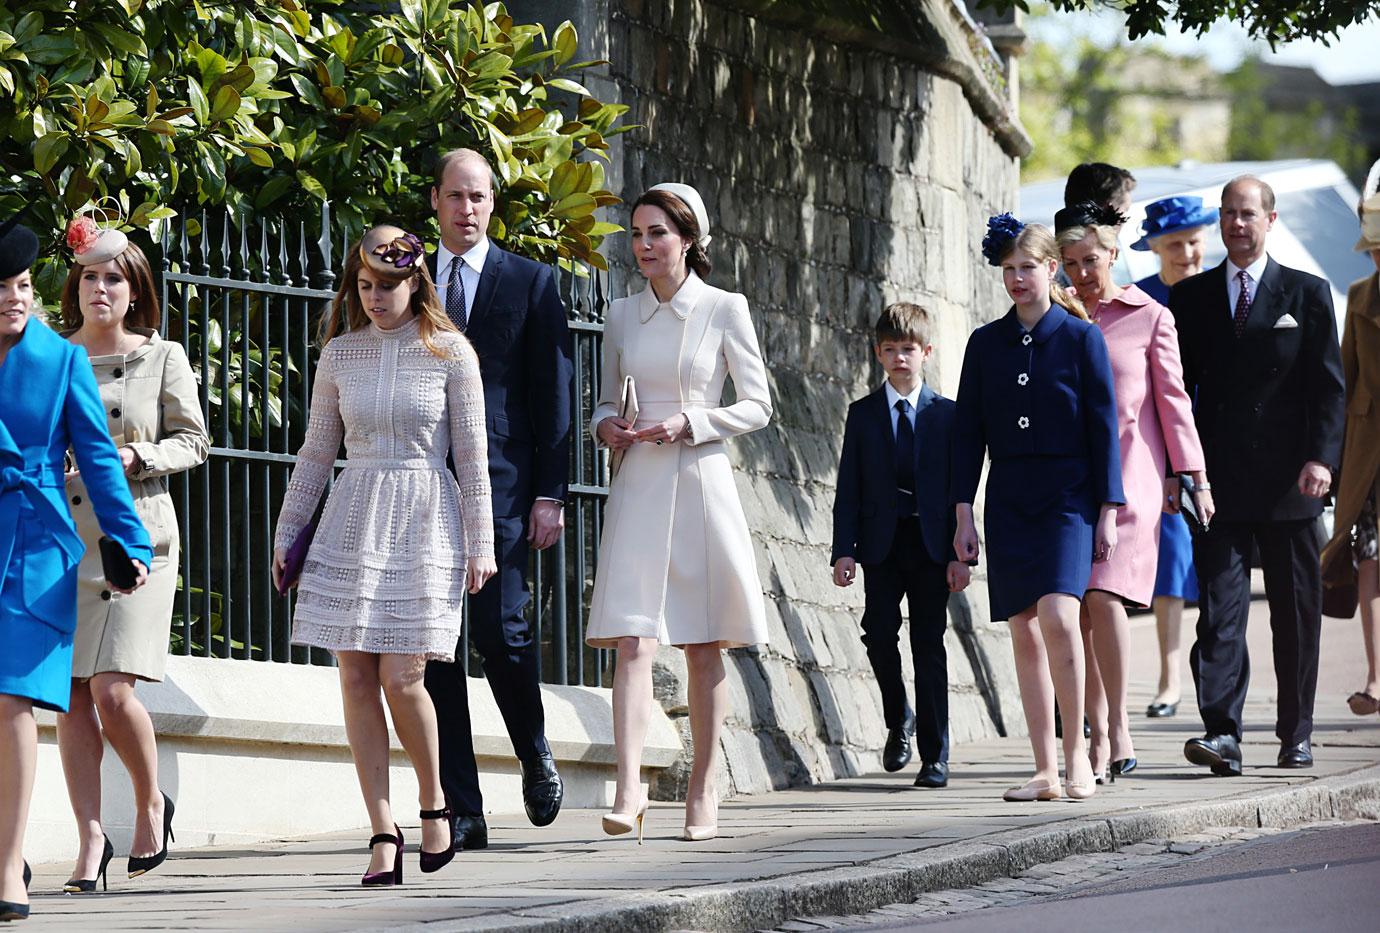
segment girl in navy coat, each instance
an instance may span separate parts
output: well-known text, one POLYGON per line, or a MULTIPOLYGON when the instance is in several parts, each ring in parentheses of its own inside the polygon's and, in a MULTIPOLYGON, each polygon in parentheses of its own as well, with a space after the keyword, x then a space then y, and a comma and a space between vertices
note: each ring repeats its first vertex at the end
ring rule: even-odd
POLYGON ((990 220, 982 251, 990 264, 1002 267, 1004 285, 1015 304, 1005 316, 975 330, 967 345, 956 403, 953 477, 957 522, 955 550, 959 560, 974 561, 980 552, 973 511, 985 453, 992 459, 984 505, 991 617, 1010 621, 1020 693, 1037 766, 1032 781, 1005 794, 1007 800, 1087 798, 1095 791, 1094 777, 1083 736, 1084 665, 1078 615, 1093 561, 1109 560, 1116 546, 1116 506, 1124 504, 1112 373, 1104 340, 1077 300, 1054 281, 1060 255, 1050 230, 1003 214, 990 220), (1059 781, 1054 716, 1056 694, 1064 726, 1065 780, 1059 781))
POLYGON ((64 712, 68 708, 76 612, 77 566, 84 549, 66 506, 63 457, 70 446, 86 482, 101 529, 134 560, 140 586, 153 559, 149 539, 134 509, 119 455, 107 431, 105 412, 85 352, 29 318, 34 294, 28 270, 39 250, 35 234, 11 221, 0 225, 0 921, 28 917, 27 878, 21 850, 38 747, 33 706, 64 712))

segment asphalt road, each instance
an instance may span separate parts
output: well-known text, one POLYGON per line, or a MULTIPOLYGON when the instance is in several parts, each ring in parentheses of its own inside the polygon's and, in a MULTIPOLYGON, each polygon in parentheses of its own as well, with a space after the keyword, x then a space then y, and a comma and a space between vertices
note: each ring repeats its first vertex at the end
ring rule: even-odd
POLYGON ((1380 928, 1380 824, 1291 832, 1223 850, 1206 859, 1192 860, 1106 883, 1091 884, 1066 894, 1035 900, 1018 907, 984 909, 956 918, 930 921, 882 922, 847 928, 862 931, 923 929, 927 933, 1025 933, 1049 930, 1222 931, 1226 933, 1373 933, 1380 928))

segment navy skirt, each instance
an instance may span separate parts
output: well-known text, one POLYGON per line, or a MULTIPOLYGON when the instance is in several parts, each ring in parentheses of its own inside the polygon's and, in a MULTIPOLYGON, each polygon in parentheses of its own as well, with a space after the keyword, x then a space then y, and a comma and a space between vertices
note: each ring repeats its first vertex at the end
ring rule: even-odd
POLYGON ((1061 592, 1082 599, 1091 573, 1094 524, 1100 506, 1091 488, 1086 458, 1024 457, 992 461, 986 488, 984 523, 991 618, 1005 620, 1031 607, 1044 596, 1061 592))

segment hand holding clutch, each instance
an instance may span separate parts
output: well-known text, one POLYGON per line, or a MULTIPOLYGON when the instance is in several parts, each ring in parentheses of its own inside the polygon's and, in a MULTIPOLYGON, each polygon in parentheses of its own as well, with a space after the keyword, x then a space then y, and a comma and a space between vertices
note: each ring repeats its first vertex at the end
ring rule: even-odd
POLYGON ((609 444, 614 447, 611 457, 611 475, 616 477, 627 449, 636 438, 631 429, 635 423, 640 409, 637 398, 635 382, 632 375, 625 376, 620 396, 620 402, 618 419, 622 422, 621 430, 630 436, 628 443, 620 446, 609 444))

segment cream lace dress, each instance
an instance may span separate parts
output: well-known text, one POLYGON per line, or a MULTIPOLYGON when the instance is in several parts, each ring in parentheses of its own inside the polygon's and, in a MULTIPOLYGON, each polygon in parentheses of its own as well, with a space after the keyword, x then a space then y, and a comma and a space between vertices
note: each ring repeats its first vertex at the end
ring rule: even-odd
POLYGON ((302 571, 293 623, 292 643, 381 654, 417 654, 451 662, 459 638, 468 557, 493 557, 494 549, 483 393, 477 357, 468 340, 456 333, 440 333, 434 341, 451 355, 443 360, 422 344, 416 319, 390 331, 372 324, 331 340, 324 349, 317 370, 307 432, 286 492, 275 533, 275 547, 289 548, 309 520, 331 473, 343 437, 347 463, 331 490, 302 571), (453 456, 455 478, 446 469, 447 451, 453 456))

